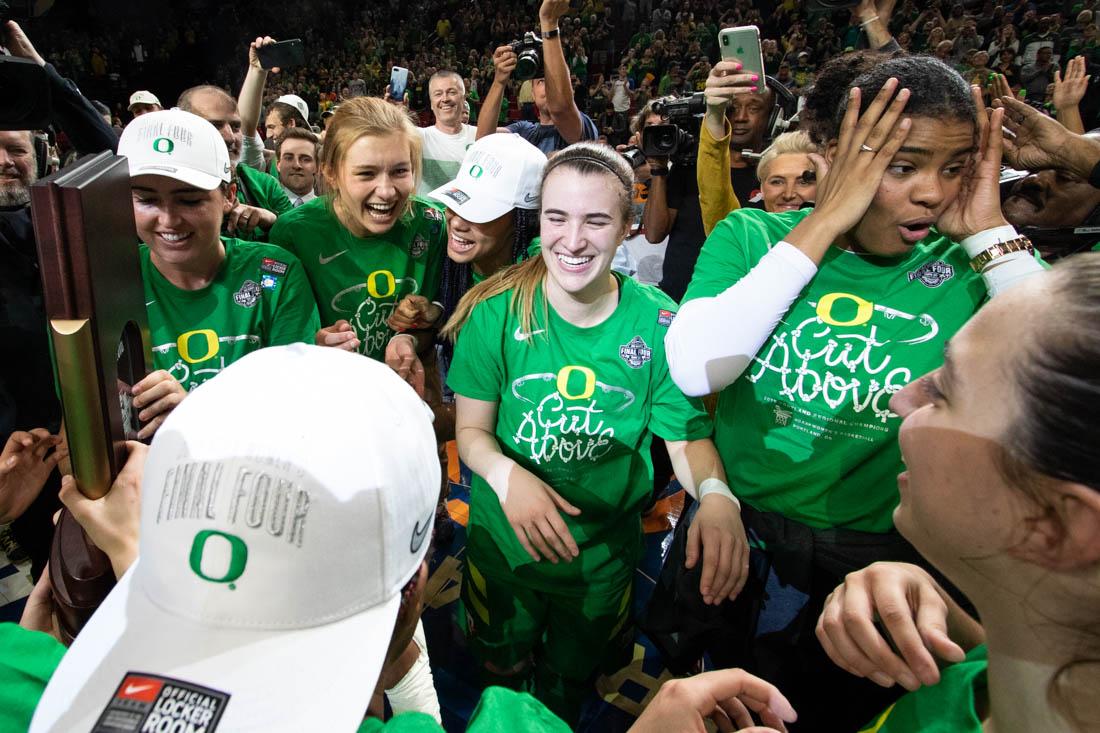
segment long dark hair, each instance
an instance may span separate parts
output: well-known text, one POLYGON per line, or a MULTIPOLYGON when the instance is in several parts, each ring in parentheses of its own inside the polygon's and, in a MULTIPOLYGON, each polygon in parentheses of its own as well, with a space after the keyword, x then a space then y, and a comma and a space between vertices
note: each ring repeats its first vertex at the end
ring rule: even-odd
MULTIPOLYGON (((472 267, 470 263, 457 263, 446 257, 443 263, 440 290, 440 301, 444 310, 444 322, 448 321, 454 313, 461 299, 469 289, 472 282, 472 267)), ((514 220, 513 227, 514 233, 509 264, 515 264, 526 259, 529 246, 532 240, 539 236, 540 226, 539 211, 516 208, 513 211, 514 220)), ((442 359, 444 368, 448 368, 453 354, 453 342, 448 339, 442 339, 442 359)))

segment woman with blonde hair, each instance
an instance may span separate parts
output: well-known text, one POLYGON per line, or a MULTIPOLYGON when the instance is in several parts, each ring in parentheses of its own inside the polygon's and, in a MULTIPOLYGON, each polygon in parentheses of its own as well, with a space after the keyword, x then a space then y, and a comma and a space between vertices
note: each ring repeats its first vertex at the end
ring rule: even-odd
POLYGON ((699 401, 686 398, 670 379, 664 353, 664 336, 675 315, 675 303, 657 290, 611 272, 611 263, 631 224, 633 173, 625 160, 609 147, 578 142, 549 160, 542 175, 539 255, 496 274, 468 291, 443 332, 458 339, 447 382, 456 394, 458 453, 473 472, 463 596, 473 651, 482 664, 484 681, 519 688, 533 673, 535 695, 570 724, 576 724, 588 684, 601 667, 616 669, 632 640, 630 623, 632 578, 642 550, 641 513, 651 493, 652 469, 649 447, 652 433, 665 439, 680 483, 702 499, 688 542, 687 565, 694 568, 702 555, 701 593, 710 603, 735 596, 746 573, 747 546, 737 507, 711 441, 711 425, 699 401))
POLYGON ((316 343, 358 352, 381 361, 392 332, 388 322, 397 303, 412 293, 431 301, 436 297, 446 242, 443 206, 414 195, 421 172, 421 141, 405 109, 376 98, 359 96, 340 105, 328 125, 320 162, 328 193, 281 216, 271 231, 270 240, 296 254, 303 263, 317 301, 323 327, 316 334, 316 343))
POLYGON ((760 182, 765 211, 780 212, 797 210, 814 201, 817 187, 811 155, 819 151, 805 131, 797 131, 780 134, 762 154, 757 165, 757 177, 760 182))

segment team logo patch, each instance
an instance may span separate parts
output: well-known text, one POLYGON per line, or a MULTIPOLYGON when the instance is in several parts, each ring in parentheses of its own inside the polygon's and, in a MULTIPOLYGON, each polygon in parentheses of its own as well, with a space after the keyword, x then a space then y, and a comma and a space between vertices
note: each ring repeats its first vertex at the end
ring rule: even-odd
POLYGON ((636 369, 652 359, 652 349, 648 347, 640 336, 635 336, 629 343, 620 347, 619 353, 621 358, 631 367, 636 369))
POLYGON ((229 694, 187 682, 151 674, 127 672, 112 698, 92 729, 92 733, 137 733, 141 731, 201 731, 205 733, 215 733, 230 696, 229 694))
POLYGON ((659 326, 669 326, 672 322, 677 312, 663 309, 658 310, 658 317, 657 321, 659 326))
POLYGON ((933 262, 927 263, 916 270, 908 273, 908 280, 911 281, 918 279, 926 286, 930 288, 936 288, 954 276, 954 269, 952 265, 941 260, 933 262))
POLYGON ((269 290, 274 290, 276 287, 278 282, 278 278, 270 274, 264 274, 261 278, 260 284, 262 289, 269 290))
POLYGON ((429 243, 427 239, 421 234, 417 234, 414 238, 410 246, 410 254, 414 259, 418 259, 423 256, 428 249, 429 243))
POLYGON ((442 212, 434 208, 428 207, 423 210, 423 214, 426 219, 436 221, 442 221, 443 217, 442 212))
POLYGON ((288 267, 286 263, 270 258, 264 258, 261 263, 261 272, 269 273, 275 275, 285 275, 287 271, 288 267))
POLYGON ((233 296, 234 302, 243 307, 250 308, 254 306, 259 299, 262 293, 260 285, 251 280, 246 280, 238 291, 233 296))
POLYGON ((442 195, 452 199, 459 204, 463 204, 470 200, 470 196, 455 187, 443 192, 442 195))

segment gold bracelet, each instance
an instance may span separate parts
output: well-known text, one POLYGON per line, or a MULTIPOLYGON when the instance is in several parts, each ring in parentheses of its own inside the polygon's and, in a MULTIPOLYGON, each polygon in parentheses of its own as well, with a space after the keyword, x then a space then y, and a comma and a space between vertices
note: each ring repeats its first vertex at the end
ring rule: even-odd
POLYGON ((970 265, 975 272, 980 273, 987 264, 997 258, 1014 252, 1025 251, 1033 253, 1035 248, 1027 237, 1021 236, 1013 239, 995 244, 978 254, 970 260, 970 265))

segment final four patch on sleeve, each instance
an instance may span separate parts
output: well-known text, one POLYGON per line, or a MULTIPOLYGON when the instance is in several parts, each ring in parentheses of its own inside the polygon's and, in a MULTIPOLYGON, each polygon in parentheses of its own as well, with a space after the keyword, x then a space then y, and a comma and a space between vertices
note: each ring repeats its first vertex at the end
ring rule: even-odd
POLYGON ((141 731, 201 731, 205 733, 214 733, 230 698, 229 694, 191 683, 162 676, 128 671, 90 733, 137 733, 141 731))
POLYGON ((662 326, 669 326, 672 322, 676 314, 675 311, 660 309, 658 312, 658 324, 662 326))
POLYGON ((285 263, 271 258, 263 258, 260 268, 262 272, 269 273, 276 275, 285 275, 289 266, 285 263))

